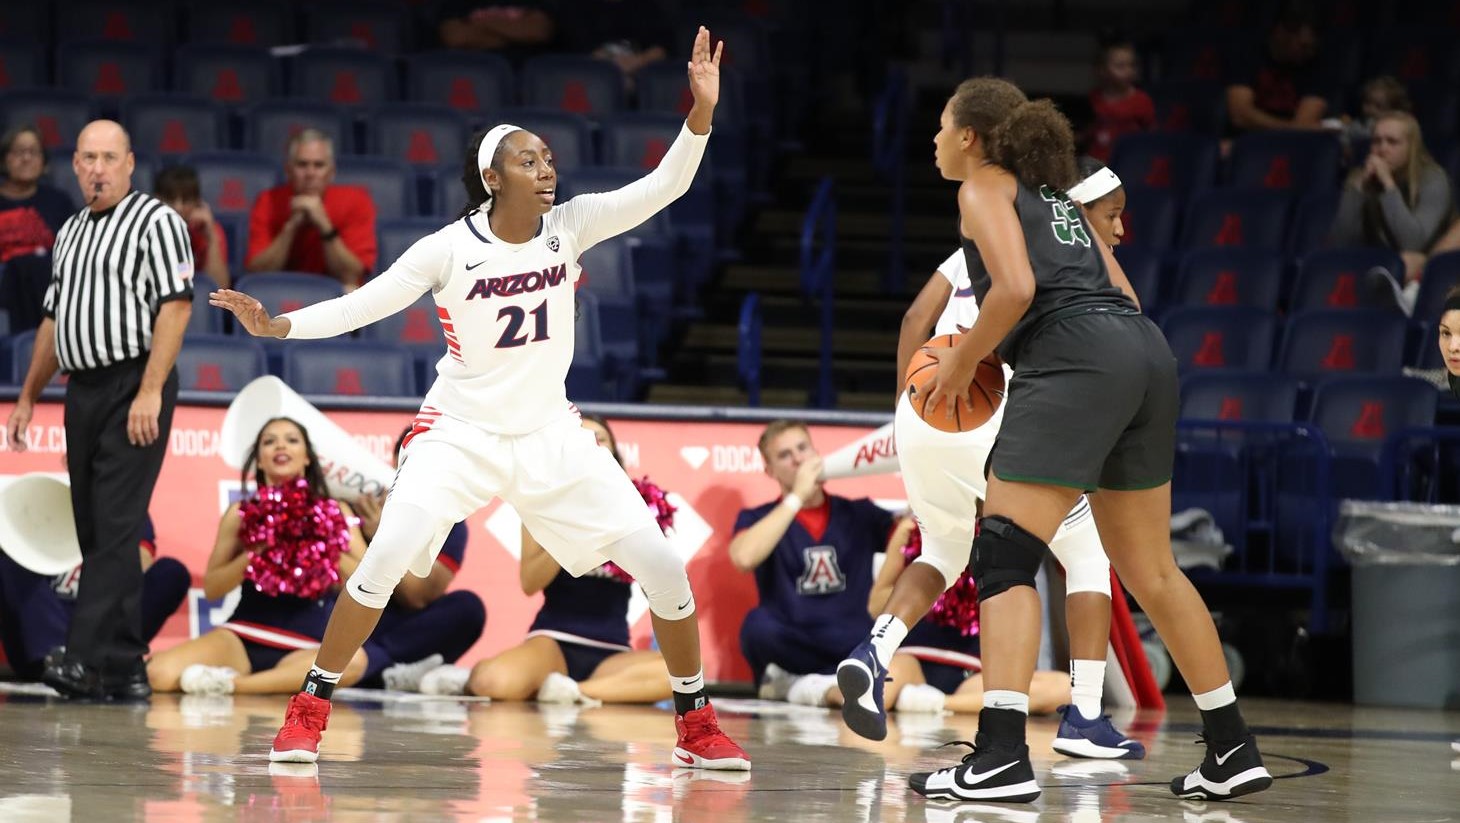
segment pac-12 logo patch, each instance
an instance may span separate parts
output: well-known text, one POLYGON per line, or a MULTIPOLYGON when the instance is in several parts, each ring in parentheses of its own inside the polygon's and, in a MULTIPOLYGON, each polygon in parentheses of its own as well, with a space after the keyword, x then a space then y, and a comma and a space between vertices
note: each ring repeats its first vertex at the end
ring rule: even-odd
POLYGON ((555 235, 547 237, 546 244, 551 251, 555 252, 559 251, 560 245, 559 238, 555 235))

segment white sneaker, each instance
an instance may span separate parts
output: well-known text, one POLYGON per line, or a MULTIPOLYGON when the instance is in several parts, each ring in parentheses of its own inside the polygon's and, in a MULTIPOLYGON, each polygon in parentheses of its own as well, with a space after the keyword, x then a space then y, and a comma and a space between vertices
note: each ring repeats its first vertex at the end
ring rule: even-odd
POLYGON ((788 702, 799 705, 818 707, 825 707, 827 703, 826 695, 829 689, 838 687, 835 675, 809 674, 794 679, 786 698, 788 702))
POLYGON ((935 687, 928 684, 910 684, 903 687, 893 708, 900 713, 920 713, 937 714, 943 711, 946 699, 946 695, 935 687))
POLYGON ((465 694, 467 685, 470 678, 470 670, 459 666, 449 665, 442 665, 422 675, 418 687, 422 694, 438 696, 459 696, 465 694))
POLYGON ((419 692, 422 679, 425 674, 444 665, 444 657, 439 654, 434 654, 413 663, 398 663, 384 669, 381 674, 385 688, 396 691, 419 692))
POLYGON ((758 691, 758 699, 773 701, 785 701, 796 678, 776 664, 770 663, 765 670, 758 691))
POLYGON ((555 704, 576 704, 583 698, 578 683, 567 676, 556 672, 551 672, 540 686, 536 696, 537 702, 555 704))
POLYGON ((197 695, 228 695, 234 692, 234 680, 237 676, 237 671, 227 667, 194 664, 185 668, 180 677, 179 686, 182 693, 197 695))
POLYGON ((1456 740, 1451 743, 1452 750, 1458 754, 1460 754, 1460 740, 1456 740))

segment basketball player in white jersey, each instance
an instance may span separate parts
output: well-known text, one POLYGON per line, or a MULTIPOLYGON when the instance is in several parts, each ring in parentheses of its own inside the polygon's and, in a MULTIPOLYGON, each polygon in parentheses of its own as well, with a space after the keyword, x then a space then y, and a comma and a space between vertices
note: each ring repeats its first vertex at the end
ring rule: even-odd
POLYGON ((294 340, 341 335, 406 308, 427 291, 433 293, 449 347, 402 453, 371 549, 346 584, 302 690, 292 698, 270 756, 275 761, 314 762, 338 675, 371 632, 391 593, 406 572, 426 576, 449 528, 496 497, 513 506, 531 533, 565 570, 578 576, 612 560, 636 579, 646 594, 674 693, 678 741, 670 762, 677 767, 749 770, 750 757, 721 731, 704 691, 695 606, 685 568, 623 471, 580 422, 563 386, 574 352, 575 289, 580 273, 579 256, 594 244, 638 226, 688 190, 706 146, 719 90, 720 43, 713 51, 704 27, 698 30, 687 72, 694 102, 678 137, 653 173, 615 192, 584 195, 554 206, 556 175, 551 151, 536 134, 500 124, 472 142, 463 179, 472 204, 459 220, 418 241, 384 272, 351 294, 272 318, 253 297, 222 289, 210 301, 234 313, 250 333, 294 340))
MULTIPOLYGON (((869 637, 837 667, 845 720, 856 733, 880 741, 886 734, 886 718, 881 687, 893 653, 941 593, 956 581, 967 564, 979 504, 987 492, 985 469, 1002 421, 1003 403, 983 426, 967 432, 945 433, 921 420, 903 391, 897 405, 894 427, 903 482, 922 536, 922 553, 899 578, 869 637)), ((1085 497, 1081 496, 1049 545, 1066 572, 1066 612, 1071 648, 1072 705, 1060 708, 1062 721, 1051 747, 1069 756, 1114 759, 1142 759, 1146 748, 1117 731, 1101 710, 1111 616, 1110 566, 1085 497)), ((959 248, 938 267, 905 315, 899 340, 897 374, 904 375, 914 352, 926 342, 930 323, 936 336, 966 333, 978 317, 978 305, 969 280, 964 251, 959 248)), ((1071 197, 1100 188, 1102 196, 1109 191, 1102 176, 1100 184, 1072 187, 1071 197)), ((1005 364, 1005 386, 1013 371, 1005 364)))

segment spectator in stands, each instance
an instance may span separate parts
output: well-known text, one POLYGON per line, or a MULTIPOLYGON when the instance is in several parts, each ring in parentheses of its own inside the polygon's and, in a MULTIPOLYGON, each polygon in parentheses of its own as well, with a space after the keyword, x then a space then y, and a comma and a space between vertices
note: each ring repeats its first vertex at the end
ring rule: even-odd
MULTIPOLYGON (((43 575, 27 569, 13 559, 0 546, 0 641, 9 665, 19 678, 38 681, 49 657, 63 655, 83 564, 59 575, 43 575)), ((153 525, 148 517, 138 541, 140 560, 144 573, 141 597, 142 636, 149 644, 187 596, 191 580, 189 571, 180 561, 169 557, 157 557, 153 525)))
POLYGON ((1381 75, 1366 82, 1362 88, 1360 114, 1355 118, 1346 114, 1341 117, 1325 120, 1325 126, 1337 131, 1343 143, 1346 157, 1351 156, 1353 144, 1370 140, 1379 117, 1386 112, 1412 112, 1412 104, 1405 86, 1392 76, 1381 75))
POLYGON ((1254 131, 1290 129, 1300 130, 1321 128, 1327 104, 1319 85, 1321 81, 1317 71, 1318 38, 1310 5, 1306 0, 1290 0, 1269 30, 1265 46, 1257 50, 1248 67, 1234 75, 1227 89, 1228 117, 1233 134, 1254 131))
POLYGON ((249 251, 245 266, 249 272, 291 271, 323 274, 340 280, 348 292, 358 287, 376 264, 376 211, 368 190, 360 187, 333 184, 336 167, 332 138, 316 129, 304 129, 288 141, 285 184, 261 192, 250 214, 249 251))
POLYGON ((1096 84, 1088 96, 1094 117, 1085 136, 1086 153, 1103 162, 1108 161, 1114 143, 1123 135, 1152 130, 1155 125, 1155 108, 1151 97, 1135 85, 1139 80, 1138 57, 1133 43, 1125 38, 1111 38, 1101 44, 1095 66, 1096 84))
POLYGON ((572 16, 564 19, 562 26, 565 44, 570 50, 615 63, 624 74, 627 85, 632 90, 634 75, 644 67, 667 57, 671 32, 668 25, 671 16, 658 0, 599 0, 575 4, 572 16))
POLYGON ((1406 112, 1388 112, 1377 117, 1369 155, 1364 164, 1349 175, 1330 237, 1335 246, 1364 246, 1388 248, 1400 254, 1406 264, 1404 273, 1372 273, 1375 285, 1393 296, 1407 313, 1412 307, 1427 256, 1442 246, 1441 238, 1456 219, 1450 178, 1428 153, 1418 121, 1406 112))
POLYGON ((846 651, 868 635, 873 621, 866 608, 872 584, 872 557, 883 549, 894 524, 894 515, 867 499, 850 500, 824 493, 821 461, 804 423, 781 419, 767 425, 758 443, 767 474, 780 486, 780 499, 739 512, 729 550, 731 561, 741 571, 754 571, 760 604, 747 614, 741 630, 741 648, 758 682, 766 683, 767 667, 772 664, 793 675, 824 674, 826 680, 805 679, 797 687, 823 691, 836 680, 830 676, 846 651))
POLYGON ((34 125, 25 124, 12 127, 0 137, 0 152, 3 156, 5 177, 0 183, 0 263, 5 267, 0 279, 0 308, 8 312, 12 333, 39 327, 43 315, 42 302, 51 278, 51 253, 56 234, 64 223, 76 210, 74 203, 64 192, 41 181, 47 163, 40 132, 34 125))
MULTIPOLYGON (((1447 381, 1453 394, 1460 400, 1460 285, 1453 288, 1447 293, 1442 313, 1437 322, 1438 328, 1438 342, 1447 374, 1447 381)), ((1456 742, 1456 751, 1460 754, 1460 742, 1456 742)))
POLYGON ((438 33, 443 46, 453 49, 494 51, 517 63, 541 52, 554 41, 557 34, 556 9, 552 0, 450 0, 442 6, 438 16, 438 33))
POLYGON ((227 288, 232 285, 228 264, 228 246, 223 230, 215 221, 210 206, 201 196, 200 183, 196 169, 188 165, 174 165, 160 170, 154 181, 154 196, 179 214, 187 224, 194 258, 199 265, 199 271, 208 276, 220 287, 227 288))

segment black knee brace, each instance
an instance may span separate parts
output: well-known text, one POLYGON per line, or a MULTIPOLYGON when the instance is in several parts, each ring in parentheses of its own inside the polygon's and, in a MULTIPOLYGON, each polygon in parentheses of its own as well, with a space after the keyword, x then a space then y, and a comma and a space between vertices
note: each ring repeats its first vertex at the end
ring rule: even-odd
POLYGON ((971 565, 980 603, 1009 589, 1022 585, 1033 588, 1037 585, 1035 576, 1043 561, 1048 545, 1003 515, 982 518, 980 533, 973 543, 972 560, 971 565))

